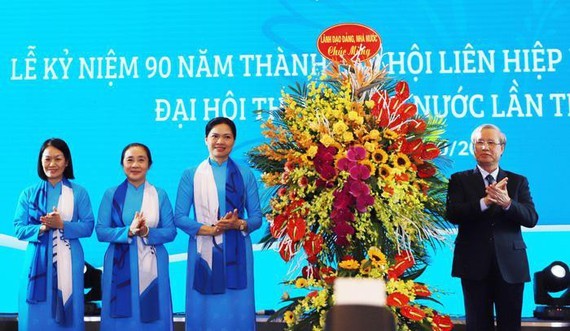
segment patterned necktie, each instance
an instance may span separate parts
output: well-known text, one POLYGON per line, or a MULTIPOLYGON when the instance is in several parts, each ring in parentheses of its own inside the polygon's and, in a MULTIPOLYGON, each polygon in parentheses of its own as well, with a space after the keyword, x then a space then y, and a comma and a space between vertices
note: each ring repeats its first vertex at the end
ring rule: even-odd
POLYGON ((491 185, 495 183, 495 178, 490 174, 488 174, 485 178, 487 181, 489 185, 491 185))

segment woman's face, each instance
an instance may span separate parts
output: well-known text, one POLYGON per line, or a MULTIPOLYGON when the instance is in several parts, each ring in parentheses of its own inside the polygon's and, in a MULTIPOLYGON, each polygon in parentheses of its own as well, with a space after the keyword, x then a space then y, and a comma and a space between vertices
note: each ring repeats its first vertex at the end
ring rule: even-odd
POLYGON ((137 187, 144 183, 146 180, 146 175, 149 168, 149 161, 148 156, 145 149, 139 146, 133 146, 126 150, 122 162, 124 171, 127 177, 128 181, 132 184, 137 187))
POLYGON ((68 162, 65 157, 62 151, 52 146, 47 146, 44 150, 42 154, 42 162, 43 170, 46 176, 51 183, 56 183, 62 180, 64 171, 68 164, 68 162))
POLYGON ((210 158, 214 160, 219 163, 221 163, 227 160, 233 148, 235 142, 235 138, 231 129, 226 123, 222 123, 213 127, 206 138, 206 144, 208 148, 210 154, 210 158))

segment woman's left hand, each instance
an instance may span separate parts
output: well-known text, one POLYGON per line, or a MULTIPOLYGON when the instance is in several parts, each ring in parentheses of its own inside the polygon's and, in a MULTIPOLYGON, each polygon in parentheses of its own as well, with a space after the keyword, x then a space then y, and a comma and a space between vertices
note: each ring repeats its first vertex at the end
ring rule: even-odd
POLYGON ((62 220, 60 215, 56 208, 57 207, 54 207, 52 212, 40 218, 41 222, 49 228, 53 228, 62 229, 63 227, 63 220, 62 220))
POLYGON ((234 208, 234 211, 231 211, 227 213, 224 217, 217 222, 215 226, 220 229, 222 230, 239 229, 240 222, 238 216, 238 210, 234 208))

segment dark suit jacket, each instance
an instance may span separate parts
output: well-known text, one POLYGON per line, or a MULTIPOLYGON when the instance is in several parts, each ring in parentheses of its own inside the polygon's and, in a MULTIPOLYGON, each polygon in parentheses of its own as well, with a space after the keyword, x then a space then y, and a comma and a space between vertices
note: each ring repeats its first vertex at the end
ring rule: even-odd
POLYGON ((530 228, 535 226, 538 220, 538 215, 534 207, 527 179, 523 176, 500 169, 497 178, 497 182, 508 176, 507 190, 512 203, 508 211, 498 206, 494 205, 482 213, 480 206, 480 199, 485 196, 485 184, 477 166, 475 169, 456 173, 452 175, 449 183, 447 201, 447 219, 452 223, 458 225, 458 232, 455 244, 452 272, 452 276, 473 280, 481 280, 487 275, 495 257, 504 280, 510 283, 521 283, 530 281, 529 269, 526 251, 526 245, 521 234, 521 226, 530 228))

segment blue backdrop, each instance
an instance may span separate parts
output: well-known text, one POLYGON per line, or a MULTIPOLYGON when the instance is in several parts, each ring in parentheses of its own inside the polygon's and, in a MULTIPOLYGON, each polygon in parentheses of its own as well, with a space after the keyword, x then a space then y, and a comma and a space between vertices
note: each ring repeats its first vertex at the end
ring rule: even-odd
MULTIPOLYGON (((137 140, 151 147, 154 161, 148 180, 165 189, 173 201, 181 171, 208 156, 202 133, 206 121, 216 116, 229 116, 237 122, 239 134, 233 157, 245 161, 244 153, 261 141, 259 125, 254 110, 278 107, 281 89, 318 73, 327 63, 317 51, 316 39, 324 29, 339 23, 360 23, 375 29, 383 38, 382 60, 393 77, 407 80, 421 112, 446 119, 449 146, 444 152, 453 161, 446 174, 475 166, 468 137, 475 126, 489 122, 503 127, 509 139, 501 166, 527 176, 540 215, 539 228, 526 234, 532 271, 537 271, 556 258, 570 263, 570 254, 563 244, 570 227, 570 213, 561 189, 570 186, 570 177, 562 176, 568 163, 567 128, 570 123, 569 52, 570 28, 567 23, 570 5, 567 1, 445 1, 409 0, 405 5, 392 1, 175 1, 31 1, 0 1, 0 125, 2 188, 0 195, 0 263, 20 271, 25 244, 13 239, 13 214, 20 191, 37 181, 36 164, 39 146, 46 138, 58 136, 69 142, 75 165, 76 181, 87 188, 96 212, 104 190, 125 178, 119 163, 121 148, 137 140)), ((256 304, 258 309, 276 308, 282 289, 278 284, 289 270, 274 251, 255 252, 256 304)), ((449 314, 463 314, 459 281, 450 277, 452 234, 450 244, 435 251, 424 280, 448 293, 440 298, 449 314)), ((174 311, 184 311, 186 234, 180 234, 168 248, 171 258, 174 311)), ((19 272, 0 273, 1 295, 0 312, 17 311, 17 287, 19 272)), ((88 262, 101 267, 105 246, 93 237, 82 241, 88 262)), ((533 314, 532 287, 525 292, 524 316, 533 314)), ((259 240, 265 228, 256 233, 254 240, 259 240)))

